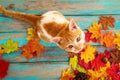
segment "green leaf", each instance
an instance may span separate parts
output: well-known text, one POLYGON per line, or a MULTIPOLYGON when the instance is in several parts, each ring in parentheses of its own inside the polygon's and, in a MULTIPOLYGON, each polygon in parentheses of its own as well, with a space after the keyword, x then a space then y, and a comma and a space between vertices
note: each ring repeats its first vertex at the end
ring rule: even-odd
POLYGON ((77 56, 72 57, 74 58, 70 58, 69 65, 71 65, 73 69, 76 69, 78 61, 77 56))
POLYGON ((79 72, 86 73, 87 72, 86 69, 80 66, 78 66, 77 69, 79 72))
POLYGON ((4 43, 2 46, 3 47, 5 52, 8 54, 10 53, 18 50, 18 42, 14 42, 10 39, 8 39, 5 45, 4 43))

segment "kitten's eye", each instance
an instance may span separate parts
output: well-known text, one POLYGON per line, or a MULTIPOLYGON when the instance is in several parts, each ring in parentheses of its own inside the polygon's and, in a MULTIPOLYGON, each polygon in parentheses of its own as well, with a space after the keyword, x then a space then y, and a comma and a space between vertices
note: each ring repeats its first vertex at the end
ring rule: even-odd
POLYGON ((73 48, 73 45, 69 45, 68 48, 73 48))
POLYGON ((76 39, 77 41, 78 42, 82 39, 79 37, 76 39))

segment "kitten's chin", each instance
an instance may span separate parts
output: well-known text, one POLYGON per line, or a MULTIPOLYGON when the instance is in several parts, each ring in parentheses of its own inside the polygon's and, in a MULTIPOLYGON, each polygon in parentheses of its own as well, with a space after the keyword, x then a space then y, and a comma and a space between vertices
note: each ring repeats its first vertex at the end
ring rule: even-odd
POLYGON ((70 52, 75 53, 75 54, 79 53, 82 49, 81 49, 77 51, 67 51, 70 52))

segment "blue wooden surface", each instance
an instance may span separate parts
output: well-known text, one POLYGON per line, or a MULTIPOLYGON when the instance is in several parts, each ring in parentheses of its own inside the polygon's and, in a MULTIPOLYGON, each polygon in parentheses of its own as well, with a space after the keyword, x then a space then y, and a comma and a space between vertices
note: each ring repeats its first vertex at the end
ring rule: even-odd
MULTIPOLYGON (((97 22, 99 18, 100 15, 110 16, 110 15, 116 18, 115 27, 116 28, 110 28, 110 30, 116 32, 120 32, 120 1, 118 0, 0 0, 0 5, 2 5, 10 10, 28 13, 36 14, 38 15, 50 10, 57 10, 64 14, 66 18, 74 18, 79 26, 85 31, 91 24, 93 22, 97 22), (10 9, 8 6, 11 4, 13 4, 14 8, 10 9)), ((34 58, 28 61, 24 58, 20 56, 22 51, 20 50, 17 52, 12 53, 9 55, 5 54, 3 55, 3 59, 8 60, 6 61, 10 62, 10 68, 8 74, 8 76, 2 80, 58 80, 58 79, 61 75, 62 70, 63 70, 68 67, 68 53, 67 55, 66 51, 62 50, 56 46, 57 45, 51 43, 47 43, 43 41, 39 41, 46 46, 45 51, 46 52, 41 53, 41 55, 40 57, 34 58)), ((32 27, 33 26, 29 24, 22 21, 11 18, 8 17, 2 14, 0 14, 0 44, 6 43, 6 41, 8 38, 12 38, 12 40, 20 42, 19 43, 19 47, 20 47, 28 42, 25 38, 26 38, 27 34, 27 29, 28 27, 32 27)), ((96 46, 98 51, 104 51, 105 48, 104 47, 97 43, 92 43, 92 45, 96 46)))

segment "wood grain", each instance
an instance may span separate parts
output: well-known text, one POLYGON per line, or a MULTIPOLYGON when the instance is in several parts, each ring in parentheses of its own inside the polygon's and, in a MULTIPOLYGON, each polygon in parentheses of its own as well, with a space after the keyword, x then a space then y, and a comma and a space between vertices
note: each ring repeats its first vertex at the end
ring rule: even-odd
MULTIPOLYGON (((56 10, 61 12, 67 18, 74 18, 79 26, 79 27, 85 31, 92 23, 93 22, 98 22, 99 17, 103 15, 106 16, 111 16, 115 17, 116 21, 115 23, 115 27, 105 31, 103 29, 103 32, 107 32, 109 31, 116 32, 120 32, 120 1, 118 0, 0 0, 0 5, 2 5, 9 10, 27 13, 28 14, 32 14, 39 15, 51 10, 56 10)), ((41 40, 40 43, 44 44, 45 46, 45 52, 42 52, 40 56, 35 58, 30 59, 32 60, 27 60, 23 57, 21 57, 22 50, 19 49, 17 52, 14 52, 8 55, 9 54, 3 54, 2 58, 10 63, 10 67, 8 72, 8 76, 2 80, 57 80, 60 78, 61 74, 62 71, 71 66, 68 65, 68 56, 67 52, 61 49, 56 45, 52 43, 48 43, 41 40)), ((12 38, 13 41, 18 41, 19 45, 19 48, 21 48, 21 46, 26 45, 28 41, 26 40, 27 34, 27 28, 31 27, 33 26, 23 21, 18 20, 11 18, 8 17, 0 13, 0 45, 6 43, 7 39, 12 38)), ((97 51, 102 52, 106 49, 108 49, 98 43, 85 43, 87 44, 91 44, 98 49, 97 50, 97 51)))
MULTIPOLYGON (((27 28, 32 27, 34 27, 28 23, 27 23, 23 21, 17 20, 12 18, 6 17, 4 16, 5 17, 1 16, 3 17, 0 17, 0 32, 26 32, 27 30, 27 28)), ((99 19, 99 16, 64 16, 67 18, 71 18, 75 19, 75 20, 80 28, 84 30, 87 29, 88 29, 89 25, 90 27, 92 23, 95 22, 97 23, 99 19)), ((110 28, 110 30, 119 30, 120 28, 120 16, 118 15, 116 15, 112 16, 116 19, 115 26, 114 28, 110 28)), ((111 15, 106 15, 109 16, 111 15)))
MULTIPOLYGON (((26 58, 21 56, 22 52, 22 50, 18 50, 17 52, 14 52, 8 55, 9 54, 3 54, 2 58, 9 62, 14 62, 12 63, 16 62, 20 63, 19 62, 21 63, 22 62, 30 62, 28 63, 35 62, 68 62, 68 56, 69 56, 67 52, 63 50, 59 49, 61 48, 55 47, 46 47, 45 50, 45 52, 41 52, 41 55, 39 57, 35 57, 29 60, 26 60, 26 58)), ((93 46, 96 47, 98 52, 104 52, 105 49, 109 49, 102 46, 93 46)), ((111 49, 113 48, 108 48, 111 49)))
POLYGON ((2 80, 58 80, 60 77, 62 71, 69 67, 67 62, 53 62, 55 63, 47 62, 43 62, 45 63, 39 62, 41 63, 11 63, 10 66, 8 73, 8 76, 2 80))
MULTIPOLYGON (((19 47, 20 47, 27 44, 28 42, 29 41, 25 38, 28 36, 27 31, 26 33, 22 32, 21 33, 11 32, 6 32, 8 33, 4 32, 6 33, 2 32, 0 34, 0 44, 6 44, 6 42, 10 37, 13 41, 17 41, 19 45, 19 47)), ((41 45, 42 44, 46 47, 56 47, 57 45, 53 43, 49 43, 42 40, 40 40, 41 45)), ((102 30, 102 33, 105 33, 109 31, 113 32, 113 34, 117 32, 120 32, 120 29, 116 30, 102 30)), ((93 43, 95 42, 86 42, 86 44, 90 44, 95 46, 99 46, 102 45, 98 43, 100 42, 93 43)))
POLYGON ((59 11, 65 15, 91 15, 95 14, 93 15, 109 14, 120 14, 120 8, 119 4, 120 6, 119 0, 0 0, 0 4, 8 8, 9 8, 9 5, 12 4, 14 5, 14 8, 12 8, 16 11, 19 11, 27 13, 40 14, 44 13, 44 12, 52 10, 56 10, 59 11))

